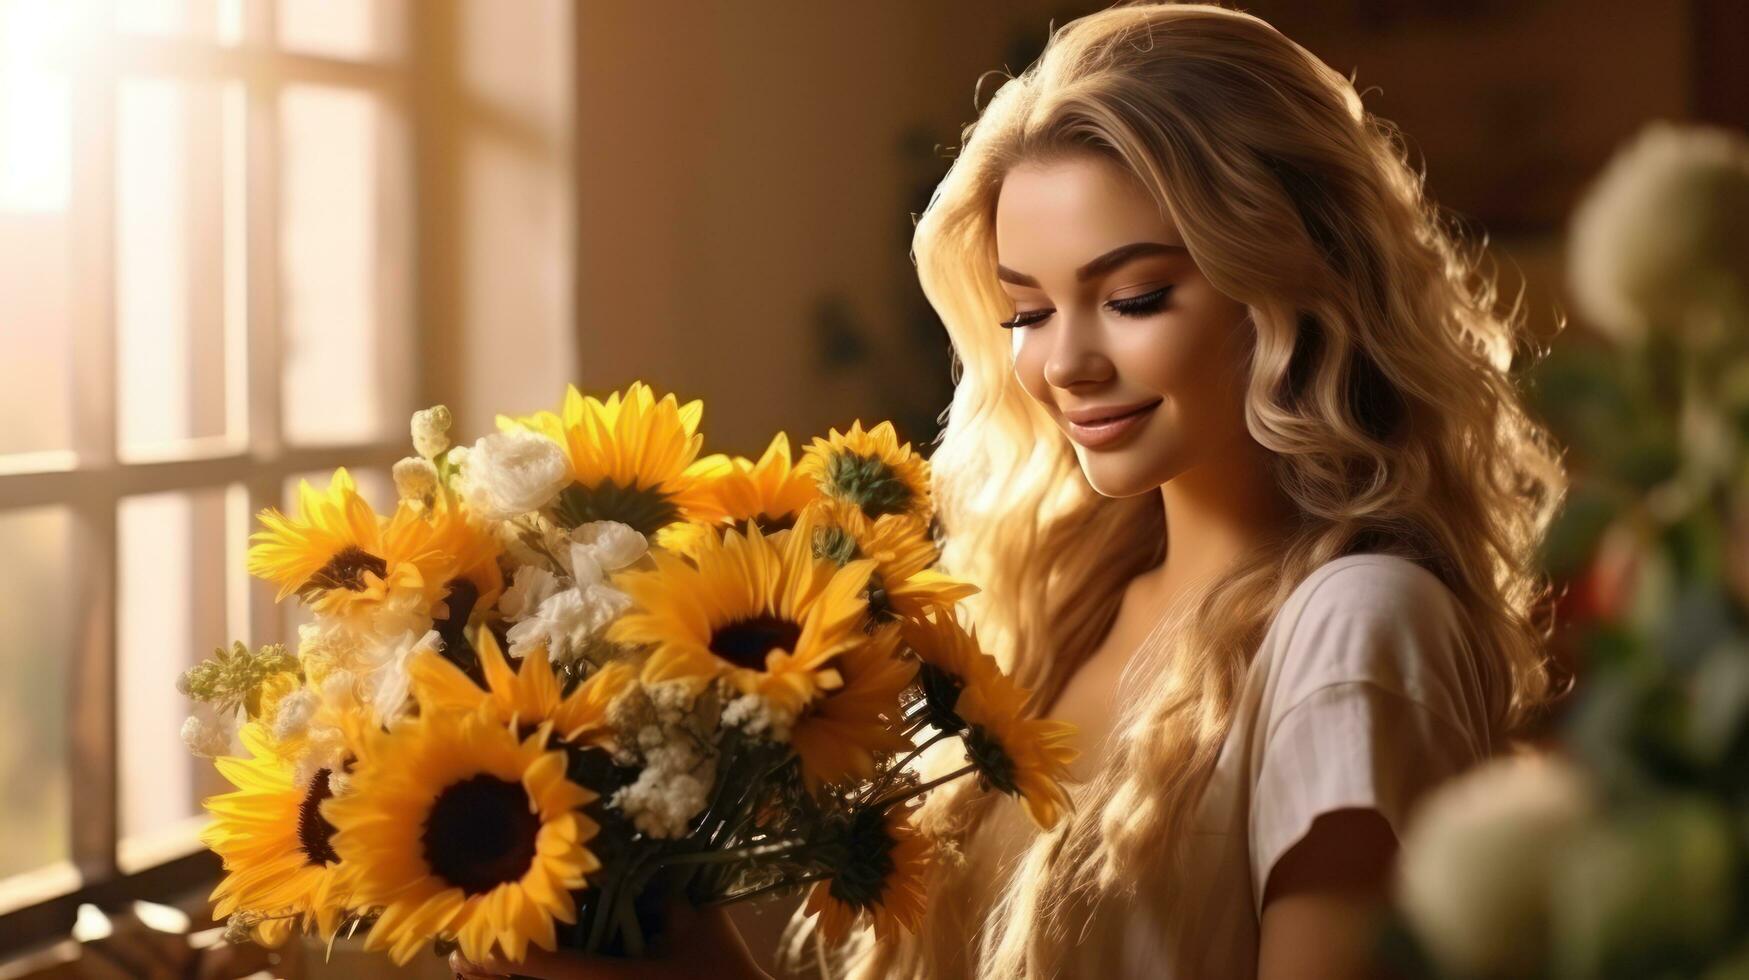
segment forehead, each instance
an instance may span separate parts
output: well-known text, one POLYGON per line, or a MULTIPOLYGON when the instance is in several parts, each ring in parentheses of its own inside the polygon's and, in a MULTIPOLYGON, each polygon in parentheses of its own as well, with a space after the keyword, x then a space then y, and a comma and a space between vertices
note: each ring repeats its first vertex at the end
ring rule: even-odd
POLYGON ((998 253, 1004 265, 1030 273, 1052 273, 1053 267, 1027 268, 1026 264, 1070 267, 1118 245, 1136 241, 1160 241, 1169 244, 1184 244, 1173 223, 1135 176, 1114 162, 1090 154, 1057 161, 1019 164, 1005 175, 997 200, 995 226, 998 253))

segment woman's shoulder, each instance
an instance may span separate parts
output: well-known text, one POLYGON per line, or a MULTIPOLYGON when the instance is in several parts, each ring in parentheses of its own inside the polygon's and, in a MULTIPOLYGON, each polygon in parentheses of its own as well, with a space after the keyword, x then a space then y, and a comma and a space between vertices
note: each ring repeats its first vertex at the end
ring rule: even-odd
POLYGON ((1400 555, 1383 552, 1359 552, 1340 556, 1324 563, 1305 576, 1287 598, 1277 616, 1278 620, 1303 617, 1309 611, 1324 615, 1400 614, 1410 612, 1455 611, 1458 603, 1451 589, 1424 565, 1400 555))
POLYGON ((1268 692, 1265 706, 1277 713, 1290 709, 1318 692, 1339 685, 1364 685, 1381 694, 1403 698, 1444 714, 1487 715, 1480 705, 1482 692, 1474 646, 1458 597, 1429 568, 1396 554, 1365 552, 1341 556, 1315 568, 1289 595, 1270 626, 1257 656, 1268 692))

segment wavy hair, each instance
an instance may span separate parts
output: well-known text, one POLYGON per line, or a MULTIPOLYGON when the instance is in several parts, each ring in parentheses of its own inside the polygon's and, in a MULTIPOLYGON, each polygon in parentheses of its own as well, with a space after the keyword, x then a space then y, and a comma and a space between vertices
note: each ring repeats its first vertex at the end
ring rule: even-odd
MULTIPOLYGON (((1048 976, 1061 969, 1086 919, 1132 890, 1140 868, 1182 868, 1180 842, 1232 723, 1239 687, 1274 613, 1318 565, 1358 550, 1401 554, 1435 573, 1454 593, 1474 634, 1496 737, 1509 736, 1549 698, 1547 584, 1535 555, 1566 486, 1559 450, 1524 410, 1512 366, 1518 354, 1545 355, 1526 334, 1518 301, 1502 312, 1483 244, 1469 250, 1455 221, 1428 199, 1396 128, 1367 111, 1350 81, 1257 17, 1207 4, 1120 4, 1055 28, 1040 59, 1002 84, 963 135, 955 160, 915 225, 912 253, 923 290, 952 337, 956 387, 932 461, 947 569, 984 587, 966 606, 992 653, 1034 691, 1031 711, 1049 704, 1114 622, 1127 582, 1165 559, 1165 523, 1157 494, 1107 499, 1091 489, 1065 436, 1015 379, 1009 337, 995 325, 1012 308, 995 279, 994 209, 1005 174, 1016 164, 1097 153, 1135 174, 1173 221, 1206 279, 1247 308, 1254 337, 1244 409, 1250 435, 1271 452, 1272 475, 1300 512, 1292 529, 1176 605, 1130 662, 1134 685, 1099 773, 1074 791, 1076 810, 1033 842, 995 906, 979 905, 954 860, 936 862, 929 915, 921 934, 878 946, 865 934, 817 958, 829 974, 887 978, 1048 976)), ((930 794, 919 821, 951 857, 994 796, 962 780, 930 794)), ((811 929, 798 912, 785 938, 788 955, 798 958, 811 929)), ((1190 950, 1189 903, 1171 916, 1176 948, 1190 950)), ((951 751, 925 756, 926 776, 955 763, 951 751)))

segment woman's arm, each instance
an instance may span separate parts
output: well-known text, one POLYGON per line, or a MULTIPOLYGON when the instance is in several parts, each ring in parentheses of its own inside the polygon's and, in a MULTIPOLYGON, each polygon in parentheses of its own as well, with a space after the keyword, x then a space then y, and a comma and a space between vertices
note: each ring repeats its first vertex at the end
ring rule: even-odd
POLYGON ((1379 922, 1387 907, 1397 842, 1388 822, 1374 810, 1345 809, 1318 816, 1307 835, 1284 854, 1269 875, 1260 922, 1258 980, 1351 980, 1391 976, 1375 960, 1379 922))

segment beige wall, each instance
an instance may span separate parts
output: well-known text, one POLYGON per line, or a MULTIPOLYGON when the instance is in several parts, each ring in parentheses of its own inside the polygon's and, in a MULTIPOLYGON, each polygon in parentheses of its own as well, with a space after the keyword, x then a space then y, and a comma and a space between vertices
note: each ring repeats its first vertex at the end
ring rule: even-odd
POLYGON ((432 357, 425 401, 446 401, 457 413, 459 431, 469 438, 491 432, 496 412, 521 413, 556 403, 566 383, 575 377, 577 353, 572 309, 574 272, 571 135, 573 131, 573 5, 563 0, 421 0, 423 33, 419 40, 419 94, 426 141, 419 152, 421 300, 419 337, 432 357))
POLYGON ((891 411, 893 387, 947 384, 946 353, 919 353, 909 339, 903 288, 915 282, 908 256, 913 168, 898 149, 902 132, 919 122, 943 145, 955 144, 960 123, 972 117, 972 86, 979 72, 997 66, 1014 31, 1033 24, 1042 39, 1047 17, 1038 3, 814 3, 786 0, 748 4, 592 3, 578 8, 578 329, 583 383, 604 390, 638 377, 687 397, 704 397, 707 446, 751 454, 782 426, 796 439, 891 411), (833 373, 819 365, 811 312, 827 291, 842 291, 867 329, 880 370, 833 373))

